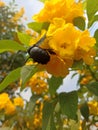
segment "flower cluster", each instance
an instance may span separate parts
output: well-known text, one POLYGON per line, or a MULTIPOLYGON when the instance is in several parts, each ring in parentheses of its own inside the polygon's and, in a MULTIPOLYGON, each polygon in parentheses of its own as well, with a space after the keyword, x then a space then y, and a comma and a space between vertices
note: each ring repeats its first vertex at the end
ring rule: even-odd
POLYGON ((83 70, 78 70, 79 75, 81 76, 80 81, 81 86, 82 85, 86 85, 87 84, 93 80, 93 78, 90 71, 85 69, 83 70))
POLYGON ((89 101, 88 103, 90 114, 97 115, 98 115, 98 102, 96 101, 89 101))
POLYGON ((55 54, 50 54, 50 61, 45 65, 40 65, 40 67, 45 68, 50 73, 56 76, 62 76, 62 77, 66 76, 69 72, 69 68, 71 68, 74 62, 74 61, 78 61, 81 60, 86 64, 90 65, 93 63, 93 59, 96 54, 94 47, 94 46, 96 42, 94 38, 90 36, 90 34, 88 30, 81 31, 73 25, 73 22, 74 18, 78 17, 82 17, 84 18, 83 14, 84 14, 82 6, 82 3, 78 2, 77 3, 73 0, 55 0, 51 1, 51 0, 45 2, 45 6, 43 8, 39 13, 39 14, 34 15, 33 19, 37 21, 38 22, 48 22, 50 23, 48 29, 45 33, 46 33, 46 37, 41 46, 44 49, 49 49, 53 51, 54 53, 55 54))
MULTIPOLYGON (((27 86, 31 87, 32 92, 39 95, 40 94, 45 93, 43 92, 47 92, 48 88, 47 80, 49 77, 46 71, 42 71, 35 73, 30 79, 27 83, 27 86)), ((28 62, 27 64, 34 64, 32 62, 28 62)))
POLYGON ((20 11, 15 14, 11 20, 14 22, 17 22, 22 16, 23 18, 24 12, 24 8, 21 8, 20 11))
POLYGON ((16 112, 16 108, 17 106, 22 107, 24 106, 24 102, 22 98, 21 97, 17 97, 12 100, 14 101, 11 101, 11 100, 7 93, 4 93, 0 94, 0 112, 1 110, 5 112, 5 114, 9 115, 10 114, 14 114, 16 112))
POLYGON ((47 89, 47 87, 48 85, 46 81, 45 81, 47 78, 47 73, 43 71, 42 72, 38 72, 32 76, 27 84, 30 88, 31 86, 32 92, 33 92, 37 94, 42 94, 43 92, 47 92, 48 87, 47 89))
POLYGON ((37 21, 38 22, 52 22, 54 18, 62 18, 68 22, 72 22, 74 18, 79 16, 83 16, 83 10, 82 5, 79 1, 79 3, 74 2, 74 0, 49 0, 51 1, 46 1, 44 7, 40 12, 39 14, 33 16, 33 19, 37 21), (50 10, 52 11, 49 11, 50 10))
POLYGON ((28 123, 26 124, 28 129, 33 130, 37 130, 38 128, 38 130, 42 128, 42 112, 43 106, 43 102, 42 102, 38 100, 37 99, 34 111, 33 118, 30 118, 30 121, 26 122, 28 123), (31 119, 32 119, 32 120, 31 121, 31 119))

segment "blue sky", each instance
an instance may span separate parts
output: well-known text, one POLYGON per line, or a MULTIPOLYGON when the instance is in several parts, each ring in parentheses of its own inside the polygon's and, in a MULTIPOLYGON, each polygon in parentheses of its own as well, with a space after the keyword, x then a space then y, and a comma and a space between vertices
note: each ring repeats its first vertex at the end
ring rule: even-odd
MULTIPOLYGON (((30 21, 31 23, 32 19, 32 17, 36 12, 37 14, 42 7, 43 7, 43 3, 37 0, 15 0, 15 3, 17 3, 19 7, 19 8, 24 7, 25 9, 25 14, 28 19, 27 23, 28 22, 30 21)), ((13 0, 2 0, 7 3, 8 3, 12 1, 13 0)))

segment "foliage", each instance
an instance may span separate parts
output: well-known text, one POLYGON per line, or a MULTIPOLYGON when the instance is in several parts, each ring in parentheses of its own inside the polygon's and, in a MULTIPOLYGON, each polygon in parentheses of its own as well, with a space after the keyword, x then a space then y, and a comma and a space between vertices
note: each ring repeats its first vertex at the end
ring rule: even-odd
MULTIPOLYGON (((2 81, 0 85, 0 114, 0 118, 2 125, 2 129, 5 128, 5 129, 9 128, 15 130, 54 130, 91 130, 93 126, 98 127, 98 36, 97 38, 98 32, 97 25, 93 36, 91 36, 89 31, 91 27, 93 30, 93 24, 97 21, 98 3, 96 0, 87 0, 76 2, 65 0, 41 0, 44 4, 43 9, 37 14, 33 15, 34 22, 28 24, 28 31, 24 32, 17 32, 18 41, 15 41, 12 35, 9 39, 11 40, 6 40, 7 32, 5 36, 6 37, 2 37, 0 43, 0 53, 7 51, 8 57, 5 57, 5 60, 11 61, 10 69, 7 69, 6 73, 7 72, 11 71, 2 81), (47 64, 41 64, 34 62, 32 56, 26 57, 22 51, 27 51, 30 46, 32 50, 36 45, 37 42, 37 48, 41 48, 42 50, 46 51, 50 58, 47 64), (77 75, 79 76, 77 83, 79 89, 69 92, 62 92, 60 93, 56 90, 62 85, 66 86, 66 84, 63 84, 63 79, 72 71, 74 72, 72 78, 77 75), (26 93, 30 87, 32 95, 28 101, 24 96, 20 99, 22 92, 26 93), (25 59, 26 63, 25 62, 23 66, 23 62, 19 55, 21 53, 25 59), (16 65, 15 59, 20 62, 21 65, 16 65), (18 89, 11 83, 17 83, 18 89), (12 57, 14 56, 14 60, 11 58, 10 60, 10 52, 12 57), (17 100, 14 99, 16 95, 19 96, 17 100), (26 104, 21 105, 23 99, 26 104), (13 93, 10 93, 9 88, 12 92, 13 89, 13 93), (18 95, 16 90, 19 90, 18 95), (51 11, 49 12, 50 7, 51 11)), ((0 63, 3 66, 1 71, 3 74, 5 73, 4 68, 6 64, 3 64, 4 56, 3 58, 1 54, 2 59, 2 63, 0 63)), ((0 9, 5 8, 4 4, 0 9)), ((11 29, 10 27, 7 28, 11 29)), ((70 87, 71 90, 71 84, 70 87)))
MULTIPOLYGON (((22 33, 25 29, 25 27, 22 23, 24 19, 23 17, 24 13, 24 9, 22 8, 19 10, 17 5, 16 5, 14 0, 12 1, 8 4, 8 5, 1 1, 0 2, 0 24, 1 22, 0 27, 0 76, 1 74, 0 79, 1 82, 7 74, 12 70, 23 65, 24 61, 24 55, 25 53, 24 54, 25 49, 22 45, 17 43, 18 40, 16 32, 18 31, 22 31, 22 33), (18 51, 19 50, 21 51, 18 51)), ((16 83, 15 85, 17 86, 16 83)))

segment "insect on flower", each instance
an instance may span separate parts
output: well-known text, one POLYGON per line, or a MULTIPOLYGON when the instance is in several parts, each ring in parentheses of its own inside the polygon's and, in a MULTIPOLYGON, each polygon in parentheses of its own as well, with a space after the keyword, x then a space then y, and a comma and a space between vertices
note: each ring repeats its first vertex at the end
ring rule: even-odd
POLYGON ((28 58, 32 58, 34 62, 37 62, 41 64, 47 64, 50 60, 50 54, 55 54, 55 52, 54 52, 50 49, 44 49, 39 46, 44 40, 46 37, 46 35, 44 35, 37 43, 30 47, 27 51, 30 57, 28 58))

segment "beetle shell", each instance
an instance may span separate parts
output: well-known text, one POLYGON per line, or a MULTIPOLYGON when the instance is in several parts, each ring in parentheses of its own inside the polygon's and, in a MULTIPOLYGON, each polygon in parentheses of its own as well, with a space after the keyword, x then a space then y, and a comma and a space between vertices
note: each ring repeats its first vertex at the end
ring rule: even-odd
POLYGON ((28 50, 28 54, 29 52, 30 58, 31 58, 35 61, 33 62, 37 62, 41 64, 47 64, 49 62, 50 58, 50 56, 47 50, 45 49, 43 49, 37 46, 32 46, 34 47, 30 47, 28 50))

